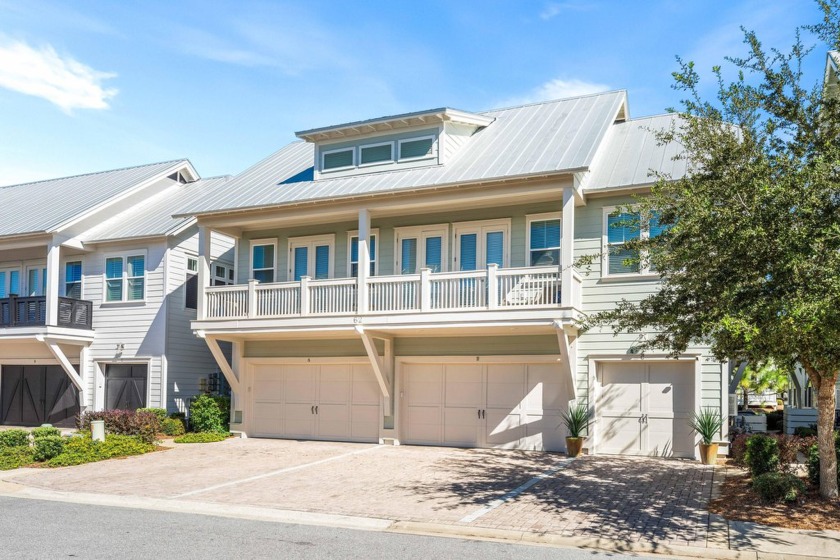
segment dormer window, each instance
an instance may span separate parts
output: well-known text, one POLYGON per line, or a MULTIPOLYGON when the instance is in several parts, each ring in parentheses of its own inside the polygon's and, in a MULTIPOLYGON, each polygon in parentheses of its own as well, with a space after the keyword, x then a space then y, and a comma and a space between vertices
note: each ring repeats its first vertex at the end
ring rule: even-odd
POLYGON ((385 163, 393 161, 393 142, 386 142, 377 144, 363 145, 360 148, 360 165, 370 165, 380 163, 385 163))
POLYGON ((322 171, 350 168, 355 165, 353 148, 348 148, 322 152, 322 171))
POLYGON ((414 138, 399 141, 399 161, 415 160, 434 157, 435 140, 435 136, 426 136, 428 137, 414 138))

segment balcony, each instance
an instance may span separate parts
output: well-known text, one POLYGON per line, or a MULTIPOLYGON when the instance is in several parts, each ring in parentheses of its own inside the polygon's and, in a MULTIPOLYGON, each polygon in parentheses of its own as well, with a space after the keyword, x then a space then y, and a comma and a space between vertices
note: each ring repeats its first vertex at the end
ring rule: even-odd
POLYGON ((557 267, 499 268, 492 264, 487 270, 433 273, 425 268, 420 274, 370 277, 366 281, 363 294, 359 294, 359 281, 355 278, 316 280, 305 277, 296 282, 261 284, 253 280, 246 285, 205 287, 204 315, 198 321, 258 319, 290 319, 299 317, 417 315, 447 313, 569 308, 580 309, 581 277, 575 272, 570 270, 571 286, 568 302, 561 301, 561 275, 557 267))
MULTIPOLYGON (((6 298, 0 299, 0 328, 33 327, 46 326, 47 306, 46 296, 20 297, 13 296, 6 298)), ((58 297, 58 311, 57 326, 61 327, 92 330, 92 302, 63 297, 58 297)))

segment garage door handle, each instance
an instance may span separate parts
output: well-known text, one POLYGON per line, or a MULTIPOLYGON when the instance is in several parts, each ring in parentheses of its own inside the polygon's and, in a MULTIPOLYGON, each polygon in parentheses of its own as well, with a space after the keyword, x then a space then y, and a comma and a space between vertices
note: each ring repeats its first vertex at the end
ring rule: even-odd
POLYGON ((311 414, 315 414, 315 407, 313 404, 311 407, 311 414))
POLYGON ((318 410, 319 408, 317 404, 315 407, 315 413, 317 416, 318 412, 318 410))
POLYGON ((478 418, 480 419, 481 417, 481 411, 479 408, 477 411, 478 418))

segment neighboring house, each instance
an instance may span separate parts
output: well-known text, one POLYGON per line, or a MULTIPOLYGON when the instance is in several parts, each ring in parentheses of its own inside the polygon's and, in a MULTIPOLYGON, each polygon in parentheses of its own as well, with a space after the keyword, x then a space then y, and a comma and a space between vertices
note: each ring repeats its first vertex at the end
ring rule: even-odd
MULTIPOLYGON (((197 296, 197 227, 194 219, 170 217, 190 200, 222 189, 227 178, 201 179, 188 161, 180 160, 0 188, 0 362, 0 425, 72 424, 76 414, 87 409, 131 408, 149 406, 183 410, 189 398, 199 392, 201 379, 218 370, 205 345, 193 336, 188 322, 194 319, 197 296)), ((231 239, 216 235, 211 250, 214 266, 224 267, 224 282, 231 282, 233 255, 231 239)))
POLYGON ((193 327, 213 351, 234 392, 233 428, 251 436, 554 450, 565 449, 561 415, 572 401, 587 403, 596 419, 586 445, 594 453, 695 457, 696 444, 688 419, 703 405, 727 412, 726 370, 701 347, 675 359, 663 354, 637 354, 638 335, 615 335, 608 329, 580 333, 577 321, 590 313, 610 308, 621 298, 638 299, 659 288, 656 272, 627 266, 621 244, 633 235, 657 235, 659 226, 647 223, 641 231, 609 226, 623 220, 614 210, 650 188, 649 168, 682 176, 685 162, 674 160, 675 147, 658 145, 652 131, 671 125, 671 115, 629 120, 626 92, 620 91, 479 113, 442 108, 302 131, 299 139, 234 178, 221 190, 192 206, 202 232, 199 311, 193 327), (230 286, 210 286, 209 232, 234 236, 237 244, 237 284, 230 286), (573 258, 602 252, 611 251, 588 268, 574 268, 573 258), (234 344, 230 362, 218 347, 220 341, 234 344))

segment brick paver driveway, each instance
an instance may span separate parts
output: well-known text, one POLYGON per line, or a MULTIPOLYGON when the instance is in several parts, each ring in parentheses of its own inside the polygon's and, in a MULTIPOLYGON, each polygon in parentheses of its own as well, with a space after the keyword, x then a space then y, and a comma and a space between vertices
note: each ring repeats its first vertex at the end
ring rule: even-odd
POLYGON ((37 469, 14 476, 14 483, 57 491, 134 496, 226 504, 448 524, 469 527, 487 527, 572 536, 598 536, 626 541, 647 541, 705 546, 708 517, 704 507, 710 497, 713 469, 692 462, 602 457, 584 457, 570 462, 564 455, 530 452, 402 446, 397 447, 342 443, 247 439, 203 445, 184 445, 158 453, 61 469, 37 469))

